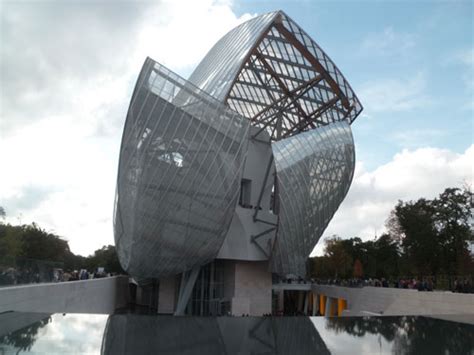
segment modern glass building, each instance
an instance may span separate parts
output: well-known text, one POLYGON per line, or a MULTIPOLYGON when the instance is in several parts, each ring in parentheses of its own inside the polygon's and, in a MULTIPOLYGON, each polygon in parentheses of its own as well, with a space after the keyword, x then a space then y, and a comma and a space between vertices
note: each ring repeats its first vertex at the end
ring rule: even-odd
POLYGON ((216 314, 225 312, 261 315, 268 312, 271 305, 271 275, 304 277, 306 261, 349 189, 355 166, 354 145, 350 125, 362 111, 362 106, 340 71, 319 46, 285 13, 278 11, 253 18, 232 30, 218 41, 186 81, 148 57, 145 61, 132 96, 122 139, 114 214, 115 241, 122 266, 142 284, 154 279, 158 280, 158 310, 164 313, 216 314))

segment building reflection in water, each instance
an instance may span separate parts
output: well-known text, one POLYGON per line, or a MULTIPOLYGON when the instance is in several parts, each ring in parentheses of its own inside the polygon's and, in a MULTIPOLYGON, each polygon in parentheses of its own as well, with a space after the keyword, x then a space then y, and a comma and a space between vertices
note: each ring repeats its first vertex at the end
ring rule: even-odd
POLYGON ((278 354, 349 354, 366 353, 368 348, 382 354, 474 354, 474 325, 454 322, 425 317, 342 317, 338 318, 308 317, 179 317, 131 314, 101 315, 79 314, 49 314, 8 312, 0 314, 0 353, 62 353, 143 354, 278 354))
POLYGON ((385 340, 391 344, 391 352, 397 354, 474 354, 474 325, 448 321, 427 317, 403 316, 388 316, 386 317, 335 317, 326 319, 326 329, 339 334, 343 333, 354 336, 362 340, 370 334, 382 336, 385 340))
POLYGON ((124 314, 110 316, 107 323, 102 346, 102 354, 141 354, 150 352, 176 354, 270 354, 274 353, 289 354, 331 354, 308 317, 223 317, 219 318, 197 317, 179 317, 165 316, 159 317, 124 314))

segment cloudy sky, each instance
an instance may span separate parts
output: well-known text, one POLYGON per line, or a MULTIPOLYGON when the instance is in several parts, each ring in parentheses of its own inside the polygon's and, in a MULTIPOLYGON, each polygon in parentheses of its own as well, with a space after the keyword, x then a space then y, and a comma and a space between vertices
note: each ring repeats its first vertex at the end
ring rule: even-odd
MULTIPOLYGON (((73 252, 88 255, 105 244, 113 244, 112 215, 119 147, 123 125, 133 86, 145 57, 150 56, 184 77, 188 76, 217 39, 238 24, 258 14, 281 8, 306 30, 337 64, 358 95, 365 108, 352 127, 356 144, 357 166, 351 190, 325 234, 369 239, 382 232, 386 218, 398 199, 404 200, 436 196, 446 187, 473 183, 473 166, 474 162, 473 127, 474 92, 473 1, 285 1, 214 1, 210 0, 168 1, 0 1, 0 205, 7 211, 7 221, 14 224, 34 222, 68 239, 73 252)), ((314 252, 321 253, 321 241, 314 252)))

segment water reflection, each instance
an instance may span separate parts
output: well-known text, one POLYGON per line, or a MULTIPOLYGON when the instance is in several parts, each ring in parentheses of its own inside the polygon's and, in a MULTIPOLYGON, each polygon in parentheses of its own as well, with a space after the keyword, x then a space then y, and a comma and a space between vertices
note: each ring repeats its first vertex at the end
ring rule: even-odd
POLYGON ((85 314, 52 314, 8 312, 0 314, 0 354, 30 354, 44 354, 89 353, 87 354, 99 353, 106 323, 109 315, 85 314))
POLYGON ((363 317, 331 318, 327 319, 326 327, 337 334, 344 333, 358 337, 363 338, 369 334, 382 336, 388 342, 392 345, 391 352, 397 354, 474 354, 474 326, 466 324, 446 321, 425 317, 419 317, 405 316, 403 317, 363 317))
POLYGON ((0 353, 8 353, 9 351, 14 349, 17 354, 21 351, 26 352, 30 351, 38 336, 38 330, 46 325, 51 321, 51 317, 49 315, 41 314, 15 314, 12 312, 8 313, 0 314, 0 353))
POLYGON ((118 354, 248 354, 341 354, 373 353, 394 354, 474 354, 474 326, 424 317, 353 317, 349 318, 297 317, 270 317, 266 318, 240 317, 175 317, 131 314, 101 315, 71 314, 42 314, 9 312, 0 315, 0 354, 21 353, 85 353, 118 354))
POLYGON ((162 317, 131 315, 114 315, 109 318, 104 337, 103 354, 129 354, 133 353, 142 354, 150 353, 189 354, 270 354, 274 353, 287 354, 293 353, 298 354, 326 354, 330 353, 309 318, 303 317, 274 318, 234 317, 209 318, 205 317, 162 317))

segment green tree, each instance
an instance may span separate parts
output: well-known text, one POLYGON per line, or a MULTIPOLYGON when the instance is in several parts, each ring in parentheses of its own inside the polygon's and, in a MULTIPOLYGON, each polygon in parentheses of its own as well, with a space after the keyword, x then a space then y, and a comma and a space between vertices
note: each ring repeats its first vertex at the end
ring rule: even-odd
POLYGON ((21 267, 32 268, 41 266, 45 270, 50 270, 51 268, 60 267, 67 271, 83 269, 87 269, 91 271, 95 270, 99 267, 104 267, 107 272, 123 273, 118 258, 115 247, 111 245, 105 246, 95 251, 93 255, 86 257, 72 253, 66 240, 54 234, 41 229, 37 224, 33 223, 29 225, 13 226, 14 225, 0 223, 0 271, 10 267, 21 267))
POLYGON ((324 278, 329 278, 333 277, 334 273, 330 264, 329 260, 327 256, 320 256, 318 257, 310 258, 311 264, 311 277, 324 278))
POLYGON ((363 267, 361 261, 358 259, 356 259, 354 263, 353 272, 353 276, 356 278, 362 278, 364 274, 363 271, 363 267))
POLYGON ((385 278, 398 276, 398 267, 400 255, 399 255, 397 243, 387 234, 383 234, 373 243, 374 249, 374 253, 373 257, 377 262, 375 269, 375 277, 380 278, 384 277, 385 278))
POLYGON ((436 274, 463 275, 473 273, 473 264, 469 249, 469 243, 474 239, 469 223, 472 216, 472 193, 466 189, 462 190, 457 188, 448 188, 434 200, 420 199, 416 201, 405 202, 399 201, 389 219, 388 226, 392 239, 401 241, 402 255, 401 272, 416 275, 432 275, 436 274))
POLYGON ((343 242, 341 238, 337 236, 333 236, 333 237, 326 239, 325 254, 328 258, 329 264, 333 273, 333 277, 338 278, 343 278, 348 277, 352 274, 352 270, 353 260, 351 256, 347 251, 343 242))
POLYGON ((87 267, 90 271, 95 270, 99 267, 104 267, 106 272, 120 273, 124 273, 119 261, 118 258, 115 246, 109 245, 95 251, 93 255, 88 257, 86 261, 87 267))
POLYGON ((0 353, 4 354, 1 350, 5 351, 2 345, 9 345, 13 347, 17 350, 16 354, 20 354, 20 352, 29 352, 34 344, 37 338, 38 331, 45 326, 51 321, 51 317, 49 316, 43 319, 25 327, 7 334, 0 336, 0 353))
POLYGON ((58 262, 64 262, 71 253, 68 242, 62 239, 58 236, 51 233, 47 232, 34 223, 27 225, 22 226, 22 233, 21 237, 22 241, 22 246, 21 251, 18 256, 25 258, 39 260, 46 260, 58 262))
POLYGON ((474 208, 472 200, 472 193, 466 189, 462 190, 457 188, 447 188, 438 198, 433 201, 435 211, 434 222, 439 244, 442 249, 441 259, 442 261, 442 268, 452 275, 456 274, 461 275, 468 274, 473 272, 469 248, 469 243, 473 241, 473 233, 470 227, 470 221, 472 217, 472 208, 474 208))
POLYGON ((401 245, 407 261, 410 265, 409 269, 416 275, 434 275, 439 269, 439 259, 442 253, 441 247, 437 240, 437 236, 435 226, 435 212, 433 202, 422 198, 415 202, 406 202, 399 201, 395 208, 395 212, 402 235, 396 238, 402 240, 401 245))
POLYGON ((22 228, 17 226, 13 226, 2 224, 0 222, 0 254, 3 258, 7 257, 15 257, 21 254, 22 247, 22 228))
POLYGON ((360 274, 358 264, 356 269, 356 261, 359 261, 364 277, 391 278, 413 276, 474 275, 474 261, 468 245, 474 241, 473 232, 470 225, 474 208, 473 199, 473 193, 468 189, 448 188, 436 198, 432 200, 421 198, 415 201, 399 201, 389 216, 386 223, 387 233, 374 240, 363 241, 357 237, 344 239, 334 236, 326 240, 325 255, 312 259, 312 275, 316 277, 347 277, 360 274))

